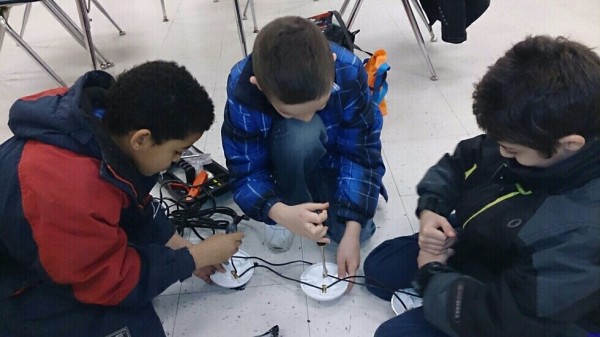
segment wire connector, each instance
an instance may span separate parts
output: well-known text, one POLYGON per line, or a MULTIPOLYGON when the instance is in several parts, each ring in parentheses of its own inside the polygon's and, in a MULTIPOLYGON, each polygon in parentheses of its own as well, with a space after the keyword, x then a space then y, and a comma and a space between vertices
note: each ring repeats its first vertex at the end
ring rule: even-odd
POLYGON ((322 293, 327 293, 328 286, 326 284, 322 284, 322 285, 321 289, 322 293))

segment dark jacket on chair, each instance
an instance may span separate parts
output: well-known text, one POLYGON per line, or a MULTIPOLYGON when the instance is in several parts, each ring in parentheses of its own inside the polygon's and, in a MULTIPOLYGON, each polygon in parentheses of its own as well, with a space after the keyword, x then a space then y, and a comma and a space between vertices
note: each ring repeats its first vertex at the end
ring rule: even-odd
POLYGON ((442 40, 446 42, 458 44, 464 42, 467 37, 466 29, 486 11, 490 4, 490 0, 420 0, 421 4, 429 20, 429 26, 433 25, 436 21, 440 21, 442 25, 442 40))

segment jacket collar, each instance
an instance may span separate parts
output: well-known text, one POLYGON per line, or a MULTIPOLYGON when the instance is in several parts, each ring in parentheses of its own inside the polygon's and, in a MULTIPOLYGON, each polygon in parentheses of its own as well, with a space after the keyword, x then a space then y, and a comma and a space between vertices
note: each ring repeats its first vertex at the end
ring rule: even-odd
POLYGON ((526 167, 521 165, 513 159, 507 161, 507 165, 496 174, 496 179, 500 179, 506 182, 516 182, 524 184, 526 188, 530 188, 543 190, 553 194, 557 194, 581 187, 593 179, 600 178, 600 141, 594 141, 577 153, 571 157, 548 168, 542 168, 526 167))
POLYGON ((247 59, 244 67, 240 75, 234 92, 234 96, 237 101, 250 109, 260 111, 274 117, 280 117, 280 116, 264 94, 263 92, 250 82, 250 77, 254 75, 252 63, 252 55, 249 55, 247 59))
POLYGON ((104 85, 97 85, 93 82, 84 84, 81 91, 80 106, 80 110, 93 134, 100 148, 102 161, 100 169, 102 177, 127 193, 132 199, 136 201, 138 206, 142 207, 148 202, 147 197, 149 193, 156 181, 156 175, 151 177, 144 176, 140 174, 131 158, 126 155, 117 145, 110 136, 104 129, 102 119, 106 106, 106 93, 110 85, 114 84, 114 79, 108 86, 104 85))

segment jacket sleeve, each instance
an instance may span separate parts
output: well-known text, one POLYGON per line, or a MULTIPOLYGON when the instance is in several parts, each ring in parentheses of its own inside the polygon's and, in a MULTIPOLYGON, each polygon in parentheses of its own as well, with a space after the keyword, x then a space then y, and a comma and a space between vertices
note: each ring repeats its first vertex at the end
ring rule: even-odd
POLYGON ((139 245, 152 244, 165 245, 175 233, 175 227, 171 221, 167 218, 165 210, 156 199, 147 203, 142 211, 142 215, 140 216, 140 211, 136 206, 122 212, 121 217, 121 225, 125 230, 127 234, 129 242, 131 242, 139 245))
POLYGON ((457 146, 453 154, 446 154, 433 166, 427 171, 417 186, 417 192, 419 196, 416 214, 419 218, 420 211, 427 209, 445 217, 446 217, 452 212, 461 196, 462 185, 470 171, 477 168, 477 163, 481 158, 484 145, 491 142, 484 134, 473 138, 461 141, 457 146))
POLYGON ((98 172, 99 162, 94 159, 78 156, 68 151, 30 141, 25 147, 18 170, 18 176, 21 187, 23 214, 30 225, 38 250, 40 272, 45 273, 55 283, 70 286, 76 299, 84 303, 103 305, 137 306, 147 303, 173 283, 191 276, 195 266, 192 257, 187 249, 173 250, 161 244, 149 244, 129 245, 127 233, 120 226, 121 210, 129 204, 129 199, 123 192, 100 178, 98 172))
MULTIPOLYGON (((234 200, 244 213, 256 220, 271 224, 275 224, 268 216, 268 212, 273 205, 280 201, 275 183, 270 173, 267 140, 267 132, 270 128, 271 118, 261 112, 251 110, 235 100, 229 91, 229 97, 225 106, 224 119, 221 132, 223 148, 231 180, 234 200)), ((228 91, 232 90, 233 84, 228 82, 228 91)))
POLYGON ((367 79, 367 74, 359 59, 352 55, 355 63, 351 65, 339 63, 343 60, 349 58, 343 53, 351 53, 343 48, 338 48, 338 61, 336 61, 336 79, 340 86, 342 109, 339 134, 336 141, 335 148, 339 155, 340 165, 336 203, 338 207, 338 216, 343 219, 356 221, 363 224, 374 215, 380 193, 387 197, 382 185, 382 178, 385 172, 385 168, 381 153, 381 131, 383 123, 383 117, 377 105, 373 103, 367 79))
POLYGON ((600 301, 600 266, 597 259, 600 253, 597 241, 600 231, 599 225, 566 225, 560 232, 544 233, 545 238, 536 239, 531 247, 534 253, 525 257, 514 266, 506 270, 495 280, 484 283, 468 276, 457 273, 434 274, 427 287, 424 296, 424 309, 426 319, 441 330, 452 336, 521 336, 525 335, 533 337, 552 336, 590 336, 576 323, 598 308, 600 301))

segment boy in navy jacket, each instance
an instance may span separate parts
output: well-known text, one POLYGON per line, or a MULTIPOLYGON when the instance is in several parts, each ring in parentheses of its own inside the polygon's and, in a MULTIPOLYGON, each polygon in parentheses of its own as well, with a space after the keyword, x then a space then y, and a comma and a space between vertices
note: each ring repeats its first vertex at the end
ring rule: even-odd
POLYGON ((107 73, 98 70, 87 73, 71 87, 54 89, 18 100, 10 110, 9 125, 15 135, 0 146, 0 246, 0 334, 8 336, 165 336, 151 300, 176 281, 184 280, 194 273, 206 281, 215 270, 224 270, 220 264, 236 252, 241 243, 242 233, 216 235, 194 246, 178 235, 162 209, 149 193, 156 182, 158 173, 180 159, 182 151, 194 144, 214 121, 213 104, 206 92, 185 68, 169 62, 155 61, 136 66, 120 75, 116 81, 107 73))

